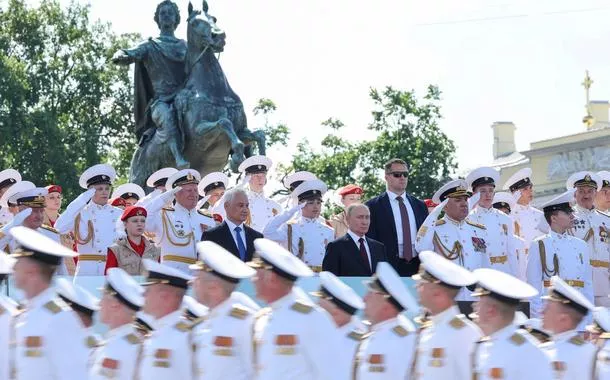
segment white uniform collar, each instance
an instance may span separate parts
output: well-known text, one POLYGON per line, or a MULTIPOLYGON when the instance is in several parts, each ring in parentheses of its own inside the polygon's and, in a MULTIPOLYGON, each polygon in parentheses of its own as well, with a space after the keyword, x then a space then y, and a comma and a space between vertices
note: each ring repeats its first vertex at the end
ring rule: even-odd
POLYGON ((280 309, 281 308, 288 304, 292 304, 296 301, 297 297, 293 289, 291 292, 277 300, 272 302, 269 306, 274 310, 280 309))
POLYGON ((564 342, 570 339, 578 334, 575 330, 571 329, 573 330, 568 330, 564 332, 552 335, 552 339, 555 343, 559 343, 564 342))
POLYGON ((438 314, 433 316, 430 316, 430 320, 434 323, 433 324, 438 326, 447 323, 459 314, 460 314, 459 309, 456 305, 452 305, 452 306, 438 314))
POLYGON ((512 323, 509 324, 509 325, 493 333, 489 336, 493 341, 499 340, 506 339, 510 338, 517 330, 518 326, 512 323))
POLYGON ((306 223, 316 223, 318 222, 318 218, 308 218, 301 215, 301 219, 306 223))
POLYGON ((493 213, 495 209, 493 207, 485 208, 479 205, 477 205, 476 208, 477 212, 482 213, 493 213))
POLYGON ((174 209, 177 211, 182 211, 188 213, 192 213, 190 212, 195 211, 195 209, 188 210, 183 206, 176 202, 174 206, 174 209))
POLYGON ((550 230, 550 235, 554 237, 555 238, 559 239, 563 239, 567 237, 568 235, 567 231, 562 234, 560 234, 552 230, 550 230))
POLYGON ((111 338, 124 336, 134 331, 134 327, 131 323, 127 323, 123 325, 115 328, 109 331, 106 335, 106 339, 111 339, 111 338))
POLYGON ((465 223, 465 219, 461 221, 458 221, 452 218, 445 214, 444 218, 448 221, 455 225, 460 226, 464 223, 465 223))
POLYGON ((48 302, 57 298, 57 293, 53 287, 49 287, 38 295, 31 299, 25 301, 26 309, 34 309, 38 307, 42 307, 44 305, 48 302))
POLYGON ((248 184, 248 191, 252 196, 257 197, 264 198, 265 196, 264 187, 263 190, 260 192, 254 191, 253 188, 252 190, 248 184))
POLYGON ((361 325, 361 323, 357 316, 352 316, 350 321, 343 326, 337 328, 339 333, 342 335, 346 335, 350 333, 350 332, 354 330, 358 330, 361 325))
POLYGON ((182 308, 177 310, 159 319, 157 319, 155 327, 158 329, 164 328, 166 326, 175 324, 182 318, 183 312, 182 308))
POLYGON ((595 208, 591 209, 587 209, 576 204, 574 207, 574 209, 580 213, 593 213, 595 210, 595 208))
POLYGON ((516 203, 514 208, 517 210, 524 211, 530 209, 530 205, 522 205, 518 203, 516 203))
POLYGON ((396 318, 391 318, 382 322, 375 324, 371 327, 371 331, 377 331, 382 330, 382 329, 391 327, 397 324, 398 320, 398 317, 394 317, 396 318))
POLYGON ((219 315, 223 315, 228 314, 228 310, 234 305, 235 301, 230 297, 225 300, 215 307, 209 310, 209 317, 212 318, 218 317, 219 315))

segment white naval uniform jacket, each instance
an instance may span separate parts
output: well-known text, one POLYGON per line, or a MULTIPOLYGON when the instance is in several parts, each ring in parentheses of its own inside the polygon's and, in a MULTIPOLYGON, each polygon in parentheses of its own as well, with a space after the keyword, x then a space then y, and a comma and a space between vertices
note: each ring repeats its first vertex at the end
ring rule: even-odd
POLYGON ((107 334, 105 344, 98 349, 96 353, 94 362, 89 374, 88 380, 105 380, 109 379, 124 380, 133 380, 136 374, 138 356, 142 354, 142 339, 133 324, 129 323, 111 330, 107 334))
POLYGON ((196 370, 193 335, 190 322, 183 315, 183 310, 178 310, 156 321, 155 329, 144 343, 139 370, 138 379, 145 380, 194 380, 196 370))
MULTIPOLYGON (((490 266, 489 255, 489 244, 486 231, 485 226, 473 222, 467 219, 460 221, 456 221, 445 215, 444 217, 436 221, 431 228, 424 226, 420 228, 417 235, 415 247, 418 253, 427 250, 433 251, 461 266, 471 271, 476 269, 490 266)), ((465 287, 461 289, 456 299, 462 301, 473 301, 475 299, 465 287)))
POLYGON ((431 318, 426 327, 421 330, 417 347, 415 366, 413 373, 413 379, 436 380, 452 379, 457 380, 471 380, 471 361, 475 342, 482 338, 482 333, 476 325, 461 314, 457 306, 453 306, 431 318))
POLYGON ((349 322, 343 326, 337 328, 338 337, 340 346, 335 359, 337 368, 341 368, 337 373, 337 380, 345 379, 346 380, 352 380, 353 378, 354 363, 358 348, 365 337, 368 329, 365 326, 357 316, 353 316, 349 322))
POLYGON ((13 218, 13 214, 7 208, 0 206, 0 227, 10 222, 13 218))
POLYGON ((264 192, 259 193, 251 190, 247 190, 249 205, 250 215, 246 223, 250 227, 262 233, 269 222, 273 217, 282 213, 283 209, 281 205, 272 199, 266 198, 264 192))
MULTIPOLYGON (((7 246, 7 253, 13 253, 18 246, 16 240, 15 241, 9 233, 5 235, 0 237, 0 249, 5 249, 7 246)), ((47 225, 43 225, 36 230, 36 231, 45 236, 61 244, 61 239, 58 231, 54 228, 47 225)), ((68 272, 65 263, 62 261, 56 270, 56 275, 68 275, 68 272)), ((63 260, 73 260, 71 258, 67 258, 63 260)))
POLYGON ((339 369, 335 361, 339 347, 338 337, 334 323, 326 312, 309 301, 299 297, 295 289, 290 293, 272 303, 269 308, 262 309, 255 315, 254 330, 254 351, 255 379, 262 380, 333 380, 339 378, 338 373, 339 369))
POLYGON ((10 374, 14 364, 14 351, 12 346, 15 336, 15 319, 18 313, 17 304, 16 302, 9 298, 0 294, 0 380, 7 380, 11 379, 10 374))
POLYGON ((595 365, 593 373, 593 380, 610 380, 610 333, 606 333, 601 336, 603 337, 598 338, 597 344, 597 348, 595 360, 595 365))
POLYGON ((514 224, 508 215, 492 207, 488 209, 478 206, 471 211, 468 219, 486 227, 487 239, 487 254, 490 268, 518 277, 518 249, 522 247, 517 241, 514 236, 514 224))
POLYGON ((86 345, 86 333, 75 312, 55 294, 54 289, 50 288, 27 302, 24 310, 16 319, 16 347, 15 360, 16 378, 20 380, 38 380, 43 379, 80 380, 87 379, 87 364, 89 352, 86 345))
POLYGON ((474 358, 473 379, 482 380, 502 379, 509 380, 550 380, 555 379, 550 359, 537 345, 537 341, 525 331, 518 330, 518 326, 511 324, 474 344, 474 358))
POLYGON ((510 216, 513 221, 514 227, 515 235, 523 239, 523 246, 519 251, 518 259, 519 269, 519 279, 526 280, 526 271, 528 252, 531 243, 534 239, 543 235, 549 232, 548 224, 545 219, 543 212, 529 205, 527 207, 520 204, 516 204, 512 210, 510 216))
POLYGON ((592 273, 589 261, 589 253, 585 244, 580 240, 571 236, 567 233, 561 234, 551 231, 550 233, 533 241, 529 250, 527 270, 527 282, 539 291, 539 295, 530 299, 530 317, 535 318, 541 318, 544 304, 541 298, 547 293, 545 289, 551 286, 550 278, 554 275, 558 276, 580 292, 593 303, 592 273), (542 246, 544 251, 540 251, 542 246))
POLYGON ((413 324, 404 316, 398 314, 398 317, 390 319, 372 326, 371 331, 363 340, 356 355, 355 374, 354 379, 361 380, 378 380, 411 379, 410 375, 416 348, 416 330, 413 324))
POLYGON ((153 214, 149 213, 146 223, 146 230, 155 234, 159 245, 161 249, 161 263, 187 273, 193 272, 187 267, 195 263, 197 258, 196 243, 200 241, 203 233, 206 230, 215 227, 216 223, 212 215, 205 211, 193 209, 189 210, 177 203, 171 208, 164 208, 153 214))
POLYGON ((587 210, 577 205, 574 207, 575 213, 574 227, 570 230, 570 234, 584 241, 588 245, 590 262, 593 273, 593 281, 594 295, 605 297, 610 293, 610 235, 610 216, 595 210, 587 210))
POLYGON ((572 330, 551 336, 552 340, 541 345, 540 346, 547 354, 551 359, 553 368, 558 379, 565 380, 577 380, 590 378, 597 350, 595 346, 581 338, 576 330, 572 330))
POLYGON ((117 229, 117 222, 124 211, 111 205, 99 205, 93 202, 84 203, 77 198, 69 204, 64 213, 60 215, 55 224, 55 227, 61 235, 74 231, 75 242, 79 256, 75 276, 103 276, 106 264, 107 249, 116 240, 120 233, 117 229))
POLYGON ((298 218, 290 219, 291 215, 290 210, 277 216, 270 221, 264 231, 264 236, 270 240, 286 242, 286 246, 288 250, 304 262, 311 267, 316 267, 318 273, 321 269, 322 265, 328 243, 334 240, 334 232, 332 228, 327 225, 318 218, 314 219, 306 218, 299 214, 298 218))
POLYGON ((196 361, 197 365, 197 379, 208 380, 222 380, 226 379, 239 380, 248 380, 254 377, 253 356, 252 332, 254 317, 253 311, 245 306, 237 303, 230 297, 214 308, 210 310, 204 321, 195 327, 195 342, 197 349, 196 361))

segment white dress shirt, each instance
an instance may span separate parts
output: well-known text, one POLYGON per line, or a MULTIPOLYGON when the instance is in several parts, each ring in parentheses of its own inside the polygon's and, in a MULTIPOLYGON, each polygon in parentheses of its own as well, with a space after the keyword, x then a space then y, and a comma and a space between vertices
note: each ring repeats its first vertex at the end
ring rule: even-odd
POLYGON ((360 244, 359 239, 363 237, 364 243, 365 248, 369 262, 370 267, 372 268, 372 259, 369 246, 367 241, 366 236, 364 236, 360 237, 350 230, 347 231, 349 235, 357 246, 358 250, 360 250, 360 244))
POLYGON ((398 254, 399 259, 403 257, 404 247, 402 229, 402 221, 400 211, 399 202, 396 198, 401 196, 406 207, 409 219, 409 224, 411 237, 413 257, 417 256, 414 248, 416 233, 417 235, 416 222, 414 212, 405 192, 401 194, 396 194, 388 190, 387 190, 396 230, 397 234, 398 254))
POLYGON ((240 226, 241 230, 239 233, 242 239, 242 241, 245 248, 246 246, 246 240, 244 222, 239 225, 234 224, 234 223, 227 218, 226 217, 225 221, 230 230, 232 236, 235 243, 235 245, 239 250, 239 245, 237 241, 236 233, 235 228, 240 226))

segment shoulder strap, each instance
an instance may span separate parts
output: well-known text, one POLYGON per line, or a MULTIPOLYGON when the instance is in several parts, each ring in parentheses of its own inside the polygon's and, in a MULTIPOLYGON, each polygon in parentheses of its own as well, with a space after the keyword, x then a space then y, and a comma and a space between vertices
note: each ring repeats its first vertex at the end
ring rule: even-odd
POLYGON ((293 233, 292 224, 288 223, 287 226, 287 247, 290 252, 293 253, 292 250, 292 243, 293 233))

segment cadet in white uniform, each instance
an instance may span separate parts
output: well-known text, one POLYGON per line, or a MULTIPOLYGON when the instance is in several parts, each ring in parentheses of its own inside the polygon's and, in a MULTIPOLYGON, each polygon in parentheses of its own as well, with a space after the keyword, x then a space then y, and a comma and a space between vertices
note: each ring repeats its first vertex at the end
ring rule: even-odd
POLYGON ((610 310, 602 307, 595 307, 593 314, 593 319, 595 322, 599 336, 596 343, 597 349, 596 358, 593 370, 593 379, 598 380, 610 380, 610 310))
POLYGON ((195 353, 193 349, 194 339, 191 328, 192 324, 184 317, 182 306, 183 298, 193 277, 172 267, 160 264, 155 261, 145 259, 144 263, 147 271, 145 298, 146 309, 156 318, 155 329, 145 341, 137 378, 144 380, 169 379, 194 380, 196 375, 195 353))
MULTIPOLYGON (((6 169, 0 172, 0 197, 2 197, 9 187, 22 180, 22 178, 19 172, 13 169, 6 169)), ((6 224, 12 220, 13 214, 9 210, 7 205, 2 204, 0 207, 0 227, 6 224)))
POLYGON ((596 305, 610 307, 610 301, 609 295, 610 291, 610 216, 595 210, 594 203, 596 192, 601 190, 602 180, 597 174, 590 172, 578 172, 569 177, 566 185, 569 190, 576 189, 575 194, 576 204, 574 208, 574 225, 570 232, 570 234, 584 241, 588 245, 589 261, 592 268, 593 280, 594 301, 596 305))
POLYGON ((247 192, 249 200, 250 217, 246 223, 252 228, 262 233, 269 221, 275 216, 280 214, 283 210, 280 204, 273 200, 265 196, 264 189, 267 182, 267 174, 273 162, 267 157, 258 155, 250 157, 241 163, 238 170, 247 177, 249 177, 248 182, 247 192))
MULTIPOLYGON (((15 330, 15 319, 18 314, 18 304, 1 293, 0 294, 0 380, 7 380, 11 379, 10 374, 14 364, 14 351, 12 347, 15 330)), ((9 275, 13 273, 15 259, 0 250, 0 289, 2 289, 2 284, 7 280, 9 275)))
MULTIPOLYGON (((507 192, 495 192, 493 200, 493 207, 498 210, 503 212, 507 215, 511 215, 513 210, 514 210, 516 205, 516 201, 513 196, 513 195, 507 192)), ((514 227, 514 222, 513 225, 514 227)))
POLYGON ((318 179, 304 182, 295 189, 294 196, 298 198, 299 204, 291 209, 275 217, 268 223, 263 232, 266 238, 279 242, 286 242, 288 250, 308 265, 315 272, 321 272, 327 244, 334 240, 334 230, 319 219, 322 206, 322 198, 327 190, 326 184, 318 179), (291 219, 300 210, 302 215, 291 219))
POLYGON ((586 315, 593 311, 594 305, 577 290, 569 285, 557 276, 552 276, 551 281, 551 287, 547 296, 542 297, 546 300, 543 318, 543 328, 552 333, 551 341, 540 346, 551 358, 554 369, 558 378, 565 380, 577 380, 585 378, 590 372, 593 366, 597 349, 590 343, 585 341, 576 329, 586 315))
POLYGON ((535 296, 538 292, 532 286, 508 274, 487 268, 483 268, 473 271, 477 281, 477 288, 473 294, 479 298, 476 308, 478 315, 478 324, 486 336, 476 343, 473 359, 473 379, 485 380, 490 379, 525 379, 548 380, 555 379, 549 357, 537 346, 538 342, 533 337, 513 323, 520 300, 524 300, 535 296))
POLYGON ((359 311, 364 309, 364 303, 361 297, 351 288, 344 283, 336 276, 330 272, 321 272, 319 276, 320 282, 320 290, 310 293, 319 298, 318 305, 329 313, 335 323, 339 337, 340 348, 335 359, 337 367, 342 369, 338 371, 338 375, 345 379, 353 379, 352 375, 355 356, 360 343, 365 336, 367 329, 360 319, 356 314, 359 311))
POLYGON ((104 275, 108 247, 112 245, 122 231, 117 228, 123 226, 117 222, 124 211, 108 204, 112 183, 116 176, 114 168, 106 164, 98 164, 86 170, 79 179, 79 185, 87 191, 79 196, 67 206, 65 212, 60 215, 54 226, 62 235, 73 231, 79 255, 75 276, 97 276, 104 275))
POLYGON ((511 218, 514 223, 514 228, 515 234, 523 239, 523 248, 519 252, 519 278, 525 281, 528 251, 532 241, 536 238, 549 232, 549 227, 545 220, 542 212, 530 205, 533 198, 533 184, 531 180, 532 171, 531 168, 523 168, 510 177, 504 185, 503 189, 508 190, 514 195, 518 196, 517 203, 511 213, 511 218))
POLYGON ((168 178, 174 174, 179 171, 176 168, 163 168, 155 172, 148 178, 146 182, 146 186, 154 189, 154 190, 138 201, 137 205, 144 207, 153 199, 166 191, 166 185, 168 178))
POLYGON ((138 356, 142 354, 142 340, 132 322, 135 318, 136 312, 140 310, 143 305, 143 288, 128 274, 120 268, 112 268, 108 270, 102 299, 100 303, 100 321, 111 329, 105 336, 105 344, 99 348, 96 354, 94 363, 89 373, 89 380, 102 380, 106 379, 129 380, 136 378, 136 369, 138 356))
POLYGON ((255 239, 254 244, 260 256, 248 264, 257 269, 257 273, 253 280, 258 298, 268 303, 269 307, 257 312, 254 328, 254 352, 255 378, 261 380, 292 379, 315 380, 337 379, 339 375, 335 360, 339 348, 337 336, 333 322, 325 311, 301 295, 295 283, 299 277, 310 277, 314 274, 305 264, 278 244, 267 239, 255 239))
POLYGON ((56 280, 56 291, 59 297, 75 311, 79 318, 87 336, 85 343, 88 350, 88 369, 90 369, 94 361, 96 352, 102 343, 100 336, 93 331, 94 314, 99 310, 99 299, 80 286, 71 282, 64 278, 61 278, 56 280))
POLYGON ((601 188, 598 192, 595 199, 595 206, 597 210, 606 214, 610 213, 610 171, 600 171, 596 173, 601 180, 601 188))
MULTIPOLYGON (((471 221, 467 217, 469 212, 467 184, 464 180, 453 180, 442 187, 433 195, 433 202, 440 205, 445 202, 444 210, 445 214, 442 219, 436 220, 436 215, 429 216, 419 230, 417 235, 415 247, 418 252, 433 251, 471 271, 478 268, 489 266, 487 236, 485 226, 471 221), (430 218, 435 219, 430 222, 430 218)), ((456 300, 473 300, 468 291, 462 289, 456 300)))
MULTIPOLYGON (((197 208, 199 209, 203 208, 211 212, 216 213, 216 206, 218 202, 223 196, 229 184, 229 179, 227 175, 221 172, 212 172, 205 176, 198 185, 199 196, 203 198, 198 203, 197 208)), ((224 209, 223 213, 218 215, 224 215, 224 209)))
POLYGON ((196 244, 201 238, 204 230, 215 227, 216 223, 209 212, 195 209, 199 198, 197 186, 201 175, 193 169, 184 169, 171 176, 166 183, 167 191, 156 198, 146 205, 148 216, 146 223, 146 230, 155 234, 158 244, 161 248, 161 262, 166 265, 187 273, 191 272, 188 267, 196 262, 196 244), (173 208, 165 207, 165 204, 175 195, 176 202, 173 208))
POLYGON ((365 305, 364 314, 372 325, 370 333, 363 339, 355 357, 354 370, 354 379, 360 380, 375 379, 411 379, 410 375, 416 348, 416 330, 413 324, 401 313, 406 310, 417 313, 418 307, 416 302, 395 270, 386 262, 380 262, 377 266, 376 272, 370 281, 365 282, 369 290, 364 298, 365 305))
POLYGON ((306 181, 314 180, 318 178, 312 173, 307 171, 299 171, 286 176, 282 181, 283 185, 287 189, 282 191, 283 194, 287 194, 285 197, 279 200, 280 205, 286 210, 290 209, 298 204, 298 200, 293 195, 294 190, 301 184, 306 181))
MULTIPOLYGON (((580 240, 568 234, 574 218, 570 203, 573 199, 573 190, 566 192, 544 204, 543 208, 545 216, 550 223, 551 229, 550 233, 534 240, 530 246, 527 270, 527 282, 537 289, 540 295, 544 294, 544 289, 551 286, 550 278, 555 275, 559 276, 569 284, 577 289, 588 299, 593 302, 592 274, 589 262, 589 253, 585 244, 580 240)), ((540 296, 531 298, 530 307, 530 316, 536 318, 542 317, 543 304, 540 296)), ((584 331, 584 323, 580 331, 584 331)))
POLYGON ((461 314, 454 299, 462 287, 473 285, 477 281, 472 273, 450 261, 431 251, 423 251, 419 255, 421 261, 420 272, 412 277, 416 282, 421 305, 430 312, 429 320, 419 334, 414 368, 412 374, 414 379, 439 380, 449 379, 462 380, 472 380, 471 369, 471 360, 475 342, 482 338, 482 333, 476 325, 461 314))
POLYGON ((521 244, 517 244, 518 240, 514 238, 514 225, 509 216, 497 210, 493 207, 494 195, 496 184, 499 179, 499 173, 494 169, 490 167, 482 167, 473 171, 467 176, 466 181, 473 192, 480 195, 479 202, 470 213, 468 219, 486 227, 487 256, 489 263, 487 266, 518 277, 518 264, 517 257, 519 248, 523 248, 521 244))
POLYGON ((112 194, 111 199, 120 198, 124 199, 126 203, 126 207, 135 205, 141 199, 145 198, 145 193, 141 186, 133 183, 126 183, 119 186, 114 190, 112 194))
POLYGON ((74 252, 35 231, 22 226, 13 228, 10 232, 19 245, 13 256, 18 258, 14 268, 14 278, 16 287, 22 290, 26 299, 24 310, 17 318, 15 326, 16 348, 15 357, 15 375, 18 380, 58 379, 67 380, 82 380, 87 378, 87 369, 88 351, 85 344, 86 335, 76 314, 66 303, 59 298, 51 284, 55 270, 64 257, 75 257, 74 252))
POLYGON ((195 338, 197 350, 197 379, 223 379, 246 380, 254 378, 252 332, 254 317, 254 311, 246 306, 235 302, 231 295, 242 279, 253 277, 256 272, 238 258, 220 246, 210 241, 199 242, 197 247, 201 261, 191 267, 198 272, 193 288, 198 300, 210 309, 207 316, 195 329, 195 338))

